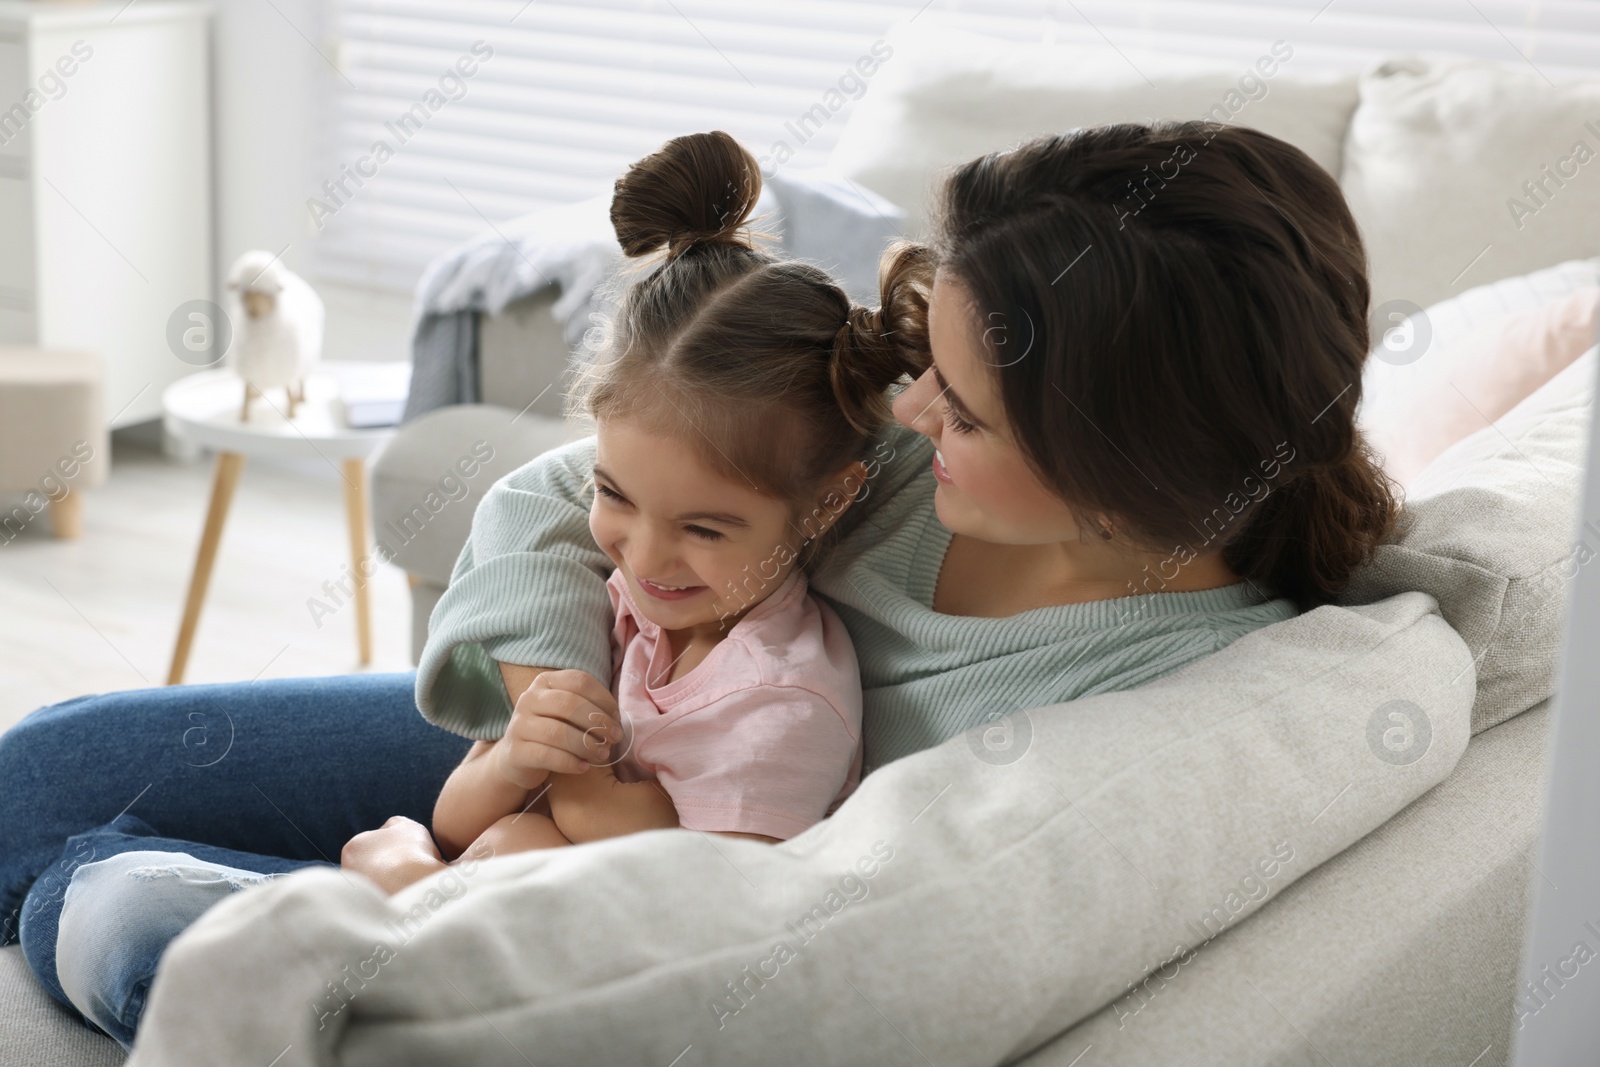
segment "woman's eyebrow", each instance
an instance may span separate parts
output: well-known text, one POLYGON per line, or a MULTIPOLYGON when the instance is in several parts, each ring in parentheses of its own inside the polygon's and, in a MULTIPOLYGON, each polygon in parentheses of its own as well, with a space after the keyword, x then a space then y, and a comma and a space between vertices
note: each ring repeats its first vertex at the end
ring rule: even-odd
POLYGON ((953 390, 935 364, 931 364, 935 378, 941 389, 941 393, 964 420, 977 426, 987 429, 987 424, 975 416, 970 408, 953 390))

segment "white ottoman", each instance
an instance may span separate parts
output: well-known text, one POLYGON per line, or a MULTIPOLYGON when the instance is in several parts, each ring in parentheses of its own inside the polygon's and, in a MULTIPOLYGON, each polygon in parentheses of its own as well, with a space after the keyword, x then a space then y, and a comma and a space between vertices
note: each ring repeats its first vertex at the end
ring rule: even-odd
POLYGON ((83 352, 0 347, 0 494, 25 493, 20 504, 0 505, 0 543, 12 541, 48 506, 53 533, 58 537, 77 537, 81 532, 82 490, 102 484, 110 466, 109 434, 103 408, 103 372, 99 358, 83 352))

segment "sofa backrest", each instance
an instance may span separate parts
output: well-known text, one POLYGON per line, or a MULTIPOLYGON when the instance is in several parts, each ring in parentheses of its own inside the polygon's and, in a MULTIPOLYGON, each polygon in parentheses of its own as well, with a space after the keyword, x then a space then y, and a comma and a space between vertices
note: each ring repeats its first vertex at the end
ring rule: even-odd
POLYGON ((1085 126, 1158 117, 1215 119, 1254 127, 1294 143, 1334 175, 1340 172, 1343 141, 1356 100, 1356 76, 1313 76, 1294 73, 1294 47, 1287 41, 1274 42, 1252 65, 1235 66, 1167 54, 1072 45, 1020 44, 975 35, 928 19, 899 26, 887 40, 893 52, 852 115, 830 158, 829 166, 908 210, 906 233, 914 237, 923 225, 929 192, 938 170, 1035 136, 1085 126))
POLYGON ((1275 41, 1250 65, 1108 46, 1016 44, 938 23, 932 14, 897 28, 887 41, 893 52, 852 114, 830 158, 830 167, 907 209, 906 234, 916 237, 925 225, 930 194, 939 170, 1035 136, 1109 122, 1208 118, 1254 127, 1295 144, 1339 179, 1368 246, 1375 307, 1399 300, 1420 308, 1477 285, 1600 251, 1600 78, 1554 85, 1534 67, 1443 56, 1398 56, 1360 72, 1335 75, 1298 66, 1292 41, 1275 41))

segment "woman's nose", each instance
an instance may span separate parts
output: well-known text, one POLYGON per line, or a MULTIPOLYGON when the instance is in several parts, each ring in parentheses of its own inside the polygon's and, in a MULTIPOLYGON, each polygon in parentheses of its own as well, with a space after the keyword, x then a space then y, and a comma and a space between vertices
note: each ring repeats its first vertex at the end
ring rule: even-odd
POLYGON ((893 413, 897 421, 909 428, 933 438, 941 422, 937 406, 939 391, 931 366, 909 386, 898 395, 893 404, 893 413))

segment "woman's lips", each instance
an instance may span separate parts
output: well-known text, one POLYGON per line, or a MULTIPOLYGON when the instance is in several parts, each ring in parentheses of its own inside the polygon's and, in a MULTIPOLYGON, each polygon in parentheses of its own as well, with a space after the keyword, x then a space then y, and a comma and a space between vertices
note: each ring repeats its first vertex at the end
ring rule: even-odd
POLYGON ((953 484, 953 481, 949 473, 942 460, 942 455, 940 451, 936 449, 933 456, 932 463, 932 468, 935 476, 938 481, 944 484, 953 484))
POLYGON ((680 588, 673 588, 661 585, 642 578, 636 578, 637 582, 643 590, 655 598, 665 600, 682 600, 699 594, 708 588, 704 586, 691 586, 680 588))

